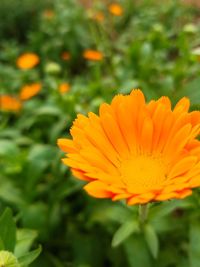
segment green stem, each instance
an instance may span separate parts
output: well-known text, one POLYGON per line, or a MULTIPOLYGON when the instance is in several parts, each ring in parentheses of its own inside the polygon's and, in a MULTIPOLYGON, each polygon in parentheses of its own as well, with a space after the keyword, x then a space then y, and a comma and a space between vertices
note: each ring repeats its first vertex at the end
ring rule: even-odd
POLYGON ((148 204, 143 204, 139 205, 139 220, 142 225, 146 220, 148 215, 148 204))

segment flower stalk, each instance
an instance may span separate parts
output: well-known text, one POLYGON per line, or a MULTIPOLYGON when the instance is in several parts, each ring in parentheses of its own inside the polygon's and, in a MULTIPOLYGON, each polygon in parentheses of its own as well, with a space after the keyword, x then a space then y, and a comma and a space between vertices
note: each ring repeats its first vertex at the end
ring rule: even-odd
POLYGON ((145 220, 146 221, 148 214, 148 204, 142 204, 140 205, 139 206, 139 220, 141 224, 144 224, 145 220))

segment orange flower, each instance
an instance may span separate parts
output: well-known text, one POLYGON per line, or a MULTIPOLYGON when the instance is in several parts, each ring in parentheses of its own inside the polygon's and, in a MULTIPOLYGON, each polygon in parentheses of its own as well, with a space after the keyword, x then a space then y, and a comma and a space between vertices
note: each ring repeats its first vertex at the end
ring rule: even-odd
POLYGON ((66 51, 64 51, 61 56, 62 59, 66 61, 68 61, 71 57, 70 53, 66 51))
POLYGON ((48 19, 52 19, 53 18, 55 14, 53 10, 50 9, 46 9, 45 11, 44 9, 43 16, 48 19))
POLYGON ((0 98, 0 110, 5 111, 10 111, 15 112, 20 110, 22 106, 20 101, 18 99, 8 95, 1 95, 0 98))
POLYGON ((101 61, 103 58, 103 54, 101 52, 94 50, 85 50, 83 54, 83 56, 86 60, 95 61, 101 61))
POLYGON ((113 4, 110 4, 108 8, 110 13, 115 16, 121 16, 123 12, 123 10, 121 6, 122 5, 120 5, 116 3, 111 3, 113 4))
POLYGON ((63 159, 63 163, 71 167, 73 175, 88 182, 84 188, 90 195, 100 198, 112 198, 112 200, 126 199, 129 205, 147 203, 151 201, 160 201, 175 198, 184 198, 192 193, 191 189, 200 186, 200 142, 197 138, 200 132, 200 111, 187 112, 190 104, 188 98, 182 98, 172 111, 170 100, 166 97, 162 97, 156 101, 155 100, 145 103, 145 99, 143 93, 139 90, 133 90, 130 95, 126 96, 121 95, 115 96, 110 105, 104 103, 100 107, 98 116, 91 112, 87 116, 79 115, 75 120, 71 129, 72 140, 68 139, 59 139, 58 144, 63 151, 68 153, 66 158, 63 159))
POLYGON ((60 84, 59 89, 59 91, 62 95, 63 94, 69 91, 70 89, 70 85, 67 83, 64 83, 60 84))
POLYGON ((18 58, 16 63, 18 67, 18 68, 23 69, 30 69, 34 67, 38 64, 39 64, 40 59, 39 59, 38 55, 37 55, 33 53, 27 53, 23 54, 18 58))
POLYGON ((99 12, 94 13, 93 18, 95 20, 98 22, 100 22, 104 21, 105 18, 103 12, 99 11, 99 12))
POLYGON ((39 83, 32 83, 34 84, 29 84, 22 87, 20 93, 20 98, 22 101, 27 100, 38 94, 40 92, 42 85, 39 83))

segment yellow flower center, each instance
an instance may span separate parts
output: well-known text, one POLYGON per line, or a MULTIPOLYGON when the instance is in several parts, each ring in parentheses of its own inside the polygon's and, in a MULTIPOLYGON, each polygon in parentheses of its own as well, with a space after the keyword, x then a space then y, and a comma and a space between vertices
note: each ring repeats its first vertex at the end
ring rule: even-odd
POLYGON ((159 158, 155 158, 151 156, 141 155, 140 155, 127 160, 122 163, 121 168, 121 175, 124 182, 127 186, 128 189, 129 187, 129 192, 138 194, 139 193, 144 193, 150 189, 158 190, 164 181, 165 179, 165 166, 163 161, 159 158))

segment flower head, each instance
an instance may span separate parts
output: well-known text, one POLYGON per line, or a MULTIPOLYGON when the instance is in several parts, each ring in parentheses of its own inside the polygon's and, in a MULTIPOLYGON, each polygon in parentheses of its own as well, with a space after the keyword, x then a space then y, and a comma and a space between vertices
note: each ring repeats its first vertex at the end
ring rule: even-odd
POLYGON ((8 95, 1 95, 0 98, 0 110, 5 111, 12 112, 16 112, 20 110, 22 106, 21 102, 16 98, 8 95))
POLYGON ((85 50, 83 54, 83 56, 86 60, 95 61, 101 61, 103 58, 103 54, 101 52, 94 50, 85 50))
POLYGON ((69 52, 65 51, 61 54, 61 58, 66 61, 70 60, 71 56, 69 52))
POLYGON ((58 88, 60 93, 63 94, 69 91, 70 89, 70 85, 67 83, 64 83, 60 84, 59 88, 58 88))
POLYGON ((91 112, 87 116, 79 115, 73 124, 71 131, 72 139, 59 139, 58 144, 63 151, 68 153, 66 158, 63 159, 63 163, 71 167, 73 175, 88 182, 84 188, 91 196, 102 198, 111 198, 112 200, 125 199, 129 205, 145 203, 152 201, 159 201, 174 198, 184 198, 192 193, 192 188, 200 186, 200 141, 196 140, 200 132, 200 111, 187 112, 190 104, 188 98, 182 98, 172 110, 170 100, 166 97, 162 97, 156 101, 153 100, 146 104, 143 93, 139 90, 133 90, 130 95, 125 96, 121 95, 115 96, 110 105, 104 103, 100 107, 98 116, 91 112))
POLYGON ((17 60, 16 65, 17 63, 18 68, 23 69, 30 69, 34 68, 37 64, 39 64, 40 59, 39 58, 37 54, 33 53, 24 53, 26 54, 22 54, 17 60))
POLYGON ((100 22, 104 21, 105 17, 104 18, 104 13, 100 11, 99 11, 95 13, 94 13, 92 18, 94 18, 92 19, 98 22, 100 22))
POLYGON ((38 94, 40 91, 42 86, 41 83, 32 83, 34 84, 29 84, 22 87, 20 93, 20 99, 24 101, 25 100, 27 100, 38 94))
POLYGON ((108 8, 110 13, 115 16, 121 16, 123 14, 123 10, 121 6, 122 5, 120 5, 116 3, 111 3, 113 4, 110 4, 108 8))
POLYGON ((43 14, 44 18, 48 19, 52 19, 55 15, 54 11, 51 9, 47 9, 45 10, 44 10, 43 14))

